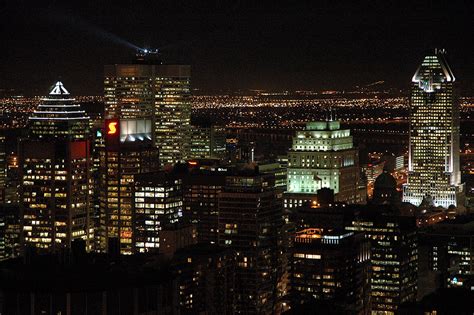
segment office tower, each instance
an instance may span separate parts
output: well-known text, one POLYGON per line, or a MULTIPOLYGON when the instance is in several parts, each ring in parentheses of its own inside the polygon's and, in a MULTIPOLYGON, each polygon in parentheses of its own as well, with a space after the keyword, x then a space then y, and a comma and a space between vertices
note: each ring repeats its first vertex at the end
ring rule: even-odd
POLYGON ((172 269, 176 277, 176 286, 178 290, 180 314, 235 314, 235 285, 238 280, 235 275, 236 261, 236 256, 234 251, 216 245, 206 244, 198 244, 183 248, 176 253, 171 261, 172 269))
POLYGON ((428 254, 430 270, 441 277, 441 287, 463 287, 472 290, 472 285, 474 288, 474 265, 473 261, 474 253, 474 216, 471 215, 466 217, 460 217, 456 219, 432 225, 424 229, 420 237, 421 241, 426 244, 429 250, 428 254))
MULTIPOLYGON (((364 238, 364 233, 354 233, 339 229, 301 228, 295 233, 293 250, 291 286, 293 305, 310 303, 314 300, 326 300, 343 308, 348 314, 367 314, 370 309, 369 301, 370 289, 368 272, 370 256, 370 242, 364 238)), ((316 314, 319 310, 314 310, 316 314)))
POLYGON ((160 232, 165 226, 177 223, 182 218, 183 210, 183 202, 182 179, 178 177, 172 172, 161 171, 134 175, 133 210, 133 238, 134 252, 141 253, 153 252, 158 254, 162 238, 160 232))
POLYGON ((0 260, 5 259, 13 258, 19 256, 21 248, 20 241, 21 230, 20 223, 20 213, 18 205, 6 204, 0 207, 0 260))
POLYGON ((435 206, 441 206, 447 208, 451 205, 458 206, 464 206, 463 186, 461 180, 459 161, 459 105, 454 96, 453 91, 455 78, 446 60, 444 50, 435 50, 433 54, 427 55, 413 77, 410 102, 410 129, 408 177, 408 183, 404 186, 403 201, 419 206, 425 198, 431 200, 435 206))
POLYGON ((91 129, 91 156, 92 162, 91 169, 93 185, 94 188, 92 193, 93 217, 92 217, 94 228, 94 251, 99 251, 100 249, 100 189, 98 189, 100 182, 100 152, 104 149, 105 145, 104 125, 103 122, 98 122, 93 125, 91 129))
POLYGON ((42 252, 48 252, 70 247, 73 239, 85 239, 88 250, 93 234, 91 219, 91 161, 88 136, 88 118, 85 113, 70 95, 61 82, 57 82, 52 88, 48 96, 42 99, 40 104, 30 118, 30 136, 19 143, 20 187, 20 204, 22 227, 22 243, 24 247, 33 247, 42 252))
POLYGON ((308 122, 304 131, 297 131, 292 147, 288 153, 288 166, 287 191, 285 195, 285 208, 296 207, 310 201, 316 201, 316 192, 322 188, 329 188, 334 190, 336 201, 351 203, 361 203, 365 201, 366 192, 359 189, 360 171, 358 157, 358 151, 353 145, 352 137, 349 129, 341 129, 339 121, 328 120, 319 122, 308 122))
POLYGON ((2 206, 4 205, 0 206, 0 261, 7 258, 6 247, 6 236, 5 238, 6 230, 6 216, 4 212, 4 207, 2 206))
POLYGON ((236 276, 239 280, 236 289, 236 314, 273 314, 282 310, 278 300, 284 292, 286 270, 281 243, 283 223, 282 201, 281 194, 274 187, 274 176, 259 174, 253 170, 242 170, 241 173, 227 176, 225 186, 219 197, 219 244, 237 251, 237 265, 236 276))
POLYGON ((275 187, 279 189, 283 192, 286 191, 287 177, 287 168, 280 163, 278 162, 261 162, 259 163, 258 164, 258 169, 260 173, 265 174, 273 174, 275 177, 275 187))
POLYGON ((105 121, 104 133, 105 137, 105 147, 100 150, 99 180, 100 202, 100 247, 102 252, 119 252, 123 254, 133 254, 133 202, 134 178, 137 174, 155 171, 159 170, 158 151, 152 141, 152 125, 150 120, 144 119, 129 119, 125 120, 111 119, 105 121))
POLYGON ((372 208, 361 209, 360 215, 345 229, 364 233, 371 242, 371 294, 372 314, 395 314, 399 306, 406 302, 415 302, 417 293, 418 246, 416 226, 414 217, 406 217, 383 214, 381 209, 376 207, 372 208))
POLYGON ((188 155, 191 107, 190 94, 190 65, 163 65, 157 52, 138 53, 135 64, 118 64, 105 66, 104 92, 105 100, 105 118, 112 118, 127 119, 144 118, 151 119, 153 123, 153 139, 156 146, 159 150, 160 163, 164 165, 186 160, 188 155))
POLYGON ((0 205, 5 203, 6 201, 6 181, 7 183, 6 172, 7 164, 6 157, 6 149, 5 142, 6 140, 4 134, 0 134, 0 205))
POLYGON ((190 219, 191 223, 195 225, 197 229, 198 241, 202 243, 218 244, 218 235, 219 231, 218 222, 219 215, 218 198, 225 185, 225 181, 227 169, 218 167, 210 170, 193 169, 183 177, 184 209, 184 216, 190 219))
POLYGON ((6 176, 5 199, 5 203, 19 205, 19 186, 20 182, 19 165, 19 158, 17 153, 12 152, 7 156, 6 171, 6 176))
POLYGON ((226 151, 226 136, 224 127, 219 127, 209 123, 205 124, 193 124, 191 128, 191 132, 189 152, 189 159, 198 159, 213 158, 220 159, 224 158, 226 151))

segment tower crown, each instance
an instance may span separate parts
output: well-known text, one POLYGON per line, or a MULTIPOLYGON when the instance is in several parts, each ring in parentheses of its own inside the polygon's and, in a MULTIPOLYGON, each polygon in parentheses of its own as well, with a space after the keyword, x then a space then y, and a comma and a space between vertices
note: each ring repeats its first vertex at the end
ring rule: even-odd
POLYGON ((61 81, 57 81, 50 91, 49 95, 68 95, 70 94, 65 88, 62 82, 61 81))
POLYGON ((450 82, 454 82, 455 78, 453 73, 450 67, 445 58, 446 52, 444 49, 435 49, 434 54, 426 55, 421 65, 419 66, 412 79, 412 83, 418 83, 419 88, 423 89, 426 92, 430 93, 436 90, 441 88, 442 83, 450 82))

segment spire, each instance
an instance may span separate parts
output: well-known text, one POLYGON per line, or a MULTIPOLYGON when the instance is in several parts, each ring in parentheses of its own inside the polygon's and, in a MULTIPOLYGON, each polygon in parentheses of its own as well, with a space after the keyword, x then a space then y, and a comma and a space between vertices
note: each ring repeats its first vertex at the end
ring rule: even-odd
POLYGON ((57 81, 50 92, 49 95, 69 95, 69 93, 64 87, 63 83, 59 81, 57 81))

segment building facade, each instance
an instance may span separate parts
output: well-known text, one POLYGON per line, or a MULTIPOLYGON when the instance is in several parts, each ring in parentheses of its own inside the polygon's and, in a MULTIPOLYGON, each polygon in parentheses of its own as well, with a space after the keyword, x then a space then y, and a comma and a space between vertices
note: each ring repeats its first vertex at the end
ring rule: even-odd
POLYGON ((461 182, 461 178, 459 162, 459 104, 455 99, 453 90, 455 78, 446 60, 444 50, 435 50, 435 52, 426 56, 413 77, 410 104, 410 115, 408 181, 404 188, 403 201, 412 203, 417 206, 426 198, 432 199, 435 206, 441 206, 447 208, 451 205, 458 206, 464 206, 464 188, 461 182))
POLYGON ((360 175, 358 151, 353 145, 353 140, 349 129, 341 129, 339 121, 308 122, 304 131, 297 131, 292 147, 288 154, 287 189, 285 196, 285 207, 287 208, 299 206, 306 202, 316 200, 316 192, 322 188, 329 188, 334 190, 336 201, 351 203, 363 203, 366 198, 366 192, 359 188, 360 175))
POLYGON ((355 233, 342 230, 328 230, 317 228, 306 228, 296 232, 294 239, 293 256, 291 270, 291 281, 292 299, 296 305, 314 300, 326 300, 339 305, 352 314, 368 314, 370 307, 370 290, 368 270, 370 255, 370 243, 364 239, 363 233, 355 233))
POLYGON ((391 315, 396 314, 398 308, 403 303, 416 301, 418 272, 418 243, 415 219, 411 217, 392 216, 382 214, 380 209, 374 208, 375 212, 368 209, 361 211, 359 216, 345 229, 364 233, 371 244, 371 313, 391 315))
POLYGON ((70 95, 61 82, 57 82, 52 88, 48 96, 42 99, 41 103, 30 118, 30 136, 19 143, 20 190, 20 204, 22 233, 21 238, 23 247, 33 247, 42 252, 48 252, 70 247, 73 239, 81 239, 86 240, 88 250, 93 237, 91 193, 91 161, 88 134, 88 118, 86 114, 70 95))
POLYGON ((200 159, 213 158, 220 159, 224 158, 226 151, 226 139, 225 128, 211 125, 207 125, 203 126, 199 125, 193 125, 190 132, 191 138, 190 136, 189 158, 194 159, 200 159))
POLYGON ((134 180, 133 203, 133 236, 134 252, 141 253, 145 253, 152 252, 157 253, 160 251, 161 231, 165 226, 178 223, 183 214, 183 203, 182 180, 171 172, 160 171, 135 175, 134 180))
POLYGON ((286 268, 282 245, 283 216, 282 205, 282 196, 275 187, 273 175, 263 175, 247 170, 249 172, 227 176, 224 188, 219 197, 219 244, 237 251, 237 263, 236 276, 239 280, 236 289, 236 314, 274 314, 281 310, 280 297, 285 294, 285 284, 286 268))
POLYGON ((235 314, 235 285, 238 280, 235 276, 236 262, 235 252, 229 249, 210 244, 198 244, 185 247, 177 251, 173 258, 171 263, 172 269, 176 276, 178 290, 180 314, 235 314))
POLYGON ((190 96, 190 66, 184 65, 163 65, 160 59, 152 54, 138 54, 136 64, 118 64, 105 66, 104 90, 105 104, 105 118, 133 119, 138 118, 144 118, 151 119, 153 124, 153 139, 156 146, 159 150, 161 165, 173 164, 187 159, 189 150, 191 105, 190 96))
POLYGON ((102 252, 116 251, 125 254, 132 254, 134 250, 133 241, 134 237, 133 232, 134 217, 133 212, 134 196, 133 196, 135 176, 141 173, 153 172, 159 170, 158 151, 151 139, 151 129, 145 126, 150 126, 149 120, 139 119, 135 120, 129 119, 123 121, 116 119, 106 120, 104 131, 105 137, 105 145, 100 151, 99 156, 99 210, 100 248, 102 252))
POLYGON ((218 244, 219 230, 218 222, 219 216, 219 195, 222 191, 225 184, 227 171, 223 168, 221 171, 219 168, 212 170, 192 170, 187 174, 183 178, 184 206, 184 215, 191 220, 191 223, 195 225, 197 229, 198 239, 199 243, 205 243, 218 244))

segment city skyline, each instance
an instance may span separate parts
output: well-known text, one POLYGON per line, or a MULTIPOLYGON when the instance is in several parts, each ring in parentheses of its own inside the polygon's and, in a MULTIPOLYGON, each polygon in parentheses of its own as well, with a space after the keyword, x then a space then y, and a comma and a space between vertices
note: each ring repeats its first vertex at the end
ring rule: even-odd
POLYGON ((177 1, 170 3, 121 3, 25 3, 5 4, 0 17, 5 48, 0 60, 0 314, 158 314, 287 315, 300 314, 382 315, 411 314, 474 314, 474 95, 470 4, 402 3, 312 4, 208 3, 177 1))
POLYGON ((249 7, 243 5, 203 4, 197 3, 184 5, 156 4, 147 7, 134 3, 126 3, 113 8, 114 18, 108 13, 106 4, 93 4, 77 8, 70 4, 6 4, 1 14, 2 32, 6 49, 2 50, 0 82, 0 89, 13 89, 28 95, 41 95, 43 82, 61 80, 69 86, 75 86, 75 95, 102 95, 101 81, 104 64, 126 63, 131 61, 137 47, 160 48, 167 62, 191 64, 193 73, 193 89, 210 92, 224 90, 253 89, 281 90, 308 89, 316 90, 333 89, 349 89, 383 80, 389 87, 408 88, 404 80, 419 62, 419 57, 434 48, 446 48, 453 60, 452 67, 462 82, 461 90, 466 94, 472 94, 474 71, 470 55, 472 49, 472 4, 464 1, 459 7, 445 4, 371 5, 340 4, 315 6, 296 4, 277 7, 255 4, 249 7), (137 21, 134 28, 126 27, 137 21))

